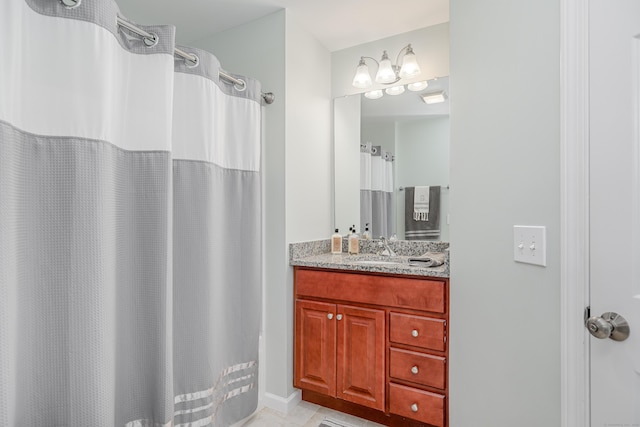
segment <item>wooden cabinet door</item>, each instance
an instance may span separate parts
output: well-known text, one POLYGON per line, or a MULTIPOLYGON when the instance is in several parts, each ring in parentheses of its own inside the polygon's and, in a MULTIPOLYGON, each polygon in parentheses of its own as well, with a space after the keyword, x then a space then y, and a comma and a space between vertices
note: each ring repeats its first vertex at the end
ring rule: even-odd
POLYGON ((338 305, 336 318, 338 343, 337 348, 337 397, 341 399, 376 409, 384 411, 385 395, 385 314, 384 310, 368 309, 343 305, 338 305))
POLYGON ((331 396, 335 396, 336 390, 336 373, 335 369, 336 361, 336 305, 334 304, 297 299, 295 305, 296 310, 295 331, 295 386, 301 388, 325 394, 331 396))

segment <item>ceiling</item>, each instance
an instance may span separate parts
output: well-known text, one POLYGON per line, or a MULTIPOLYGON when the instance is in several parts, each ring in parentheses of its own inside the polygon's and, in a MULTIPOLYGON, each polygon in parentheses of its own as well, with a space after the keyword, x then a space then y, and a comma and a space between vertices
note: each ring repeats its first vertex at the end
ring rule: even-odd
POLYGON ((247 23, 285 8, 331 52, 402 33, 449 21, 449 0, 396 0, 392 2, 379 0, 183 0, 179 1, 157 0, 116 0, 124 17, 139 24, 173 24, 177 27, 176 35, 177 43, 184 45, 222 31, 247 23))

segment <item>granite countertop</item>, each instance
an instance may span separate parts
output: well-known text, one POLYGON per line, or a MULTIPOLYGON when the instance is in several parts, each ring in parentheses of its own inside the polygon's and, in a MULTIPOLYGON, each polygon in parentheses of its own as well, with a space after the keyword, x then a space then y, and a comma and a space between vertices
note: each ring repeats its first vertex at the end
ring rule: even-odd
POLYGON ((343 254, 330 254, 330 240, 323 240, 290 244, 290 265, 317 268, 369 272, 418 276, 442 277, 449 278, 449 271, 448 242, 413 242, 404 241, 390 242, 390 247, 399 255, 394 257, 376 255, 379 250, 377 240, 361 241, 361 253, 357 255, 349 255, 343 246, 343 254), (427 268, 428 267, 411 266, 407 263, 409 258, 422 255, 427 252, 444 252, 447 258, 442 266, 427 268))

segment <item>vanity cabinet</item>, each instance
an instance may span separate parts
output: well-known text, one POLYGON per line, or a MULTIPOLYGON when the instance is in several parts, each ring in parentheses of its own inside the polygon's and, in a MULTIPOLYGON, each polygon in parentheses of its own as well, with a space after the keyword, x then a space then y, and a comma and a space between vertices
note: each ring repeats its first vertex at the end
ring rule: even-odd
POLYGON ((328 270, 303 267, 294 267, 295 302, 295 362, 294 385, 303 390, 303 399, 391 426, 447 426, 448 371, 447 367, 448 351, 447 333, 448 311, 448 279, 417 276, 402 276, 386 274, 328 270))
POLYGON ((384 334, 385 314, 383 310, 362 308, 348 305, 328 303, 296 299, 296 352, 299 356, 296 360, 296 387, 307 389, 375 409, 384 410, 385 377, 384 372, 385 347, 384 334))

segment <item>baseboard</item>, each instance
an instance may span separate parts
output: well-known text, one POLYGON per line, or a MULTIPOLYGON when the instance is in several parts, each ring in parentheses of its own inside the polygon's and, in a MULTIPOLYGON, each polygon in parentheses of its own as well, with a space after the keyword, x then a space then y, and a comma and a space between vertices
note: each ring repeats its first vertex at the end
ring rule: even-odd
POLYGON ((302 395, 300 390, 295 390, 291 395, 286 398, 281 397, 267 392, 265 392, 261 403, 266 407, 268 407, 282 413, 287 414, 298 404, 301 400, 302 395))

